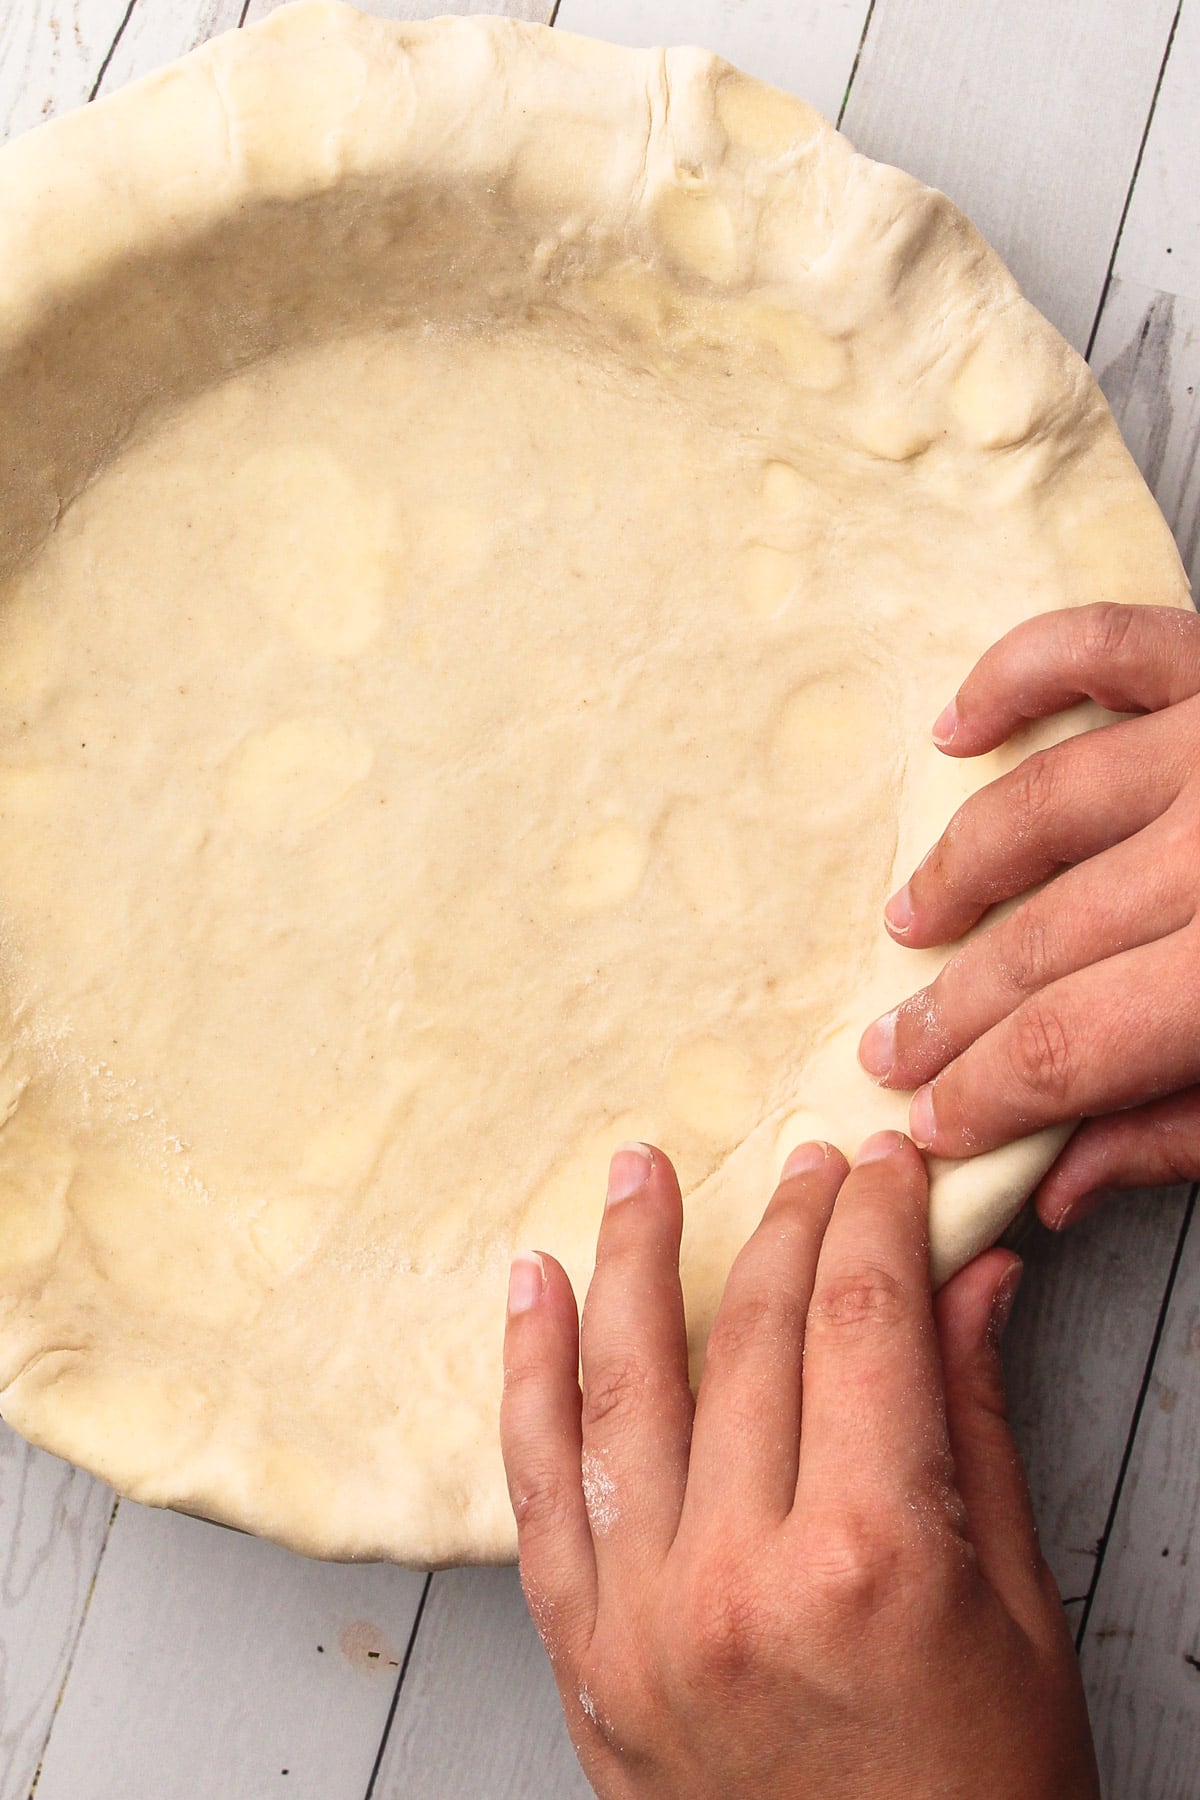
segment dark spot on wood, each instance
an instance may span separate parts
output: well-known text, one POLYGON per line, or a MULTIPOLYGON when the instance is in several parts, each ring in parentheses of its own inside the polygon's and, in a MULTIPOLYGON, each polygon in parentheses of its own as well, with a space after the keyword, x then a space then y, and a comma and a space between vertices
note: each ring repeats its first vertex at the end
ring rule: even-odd
POLYGON ((1175 296, 1158 292, 1147 307, 1132 339, 1100 376, 1101 385, 1128 439, 1137 449, 1139 466, 1152 490, 1161 474, 1174 414, 1170 392, 1174 330, 1175 296))
POLYGON ((1200 1658, 1190 1653, 1184 1653, 1183 1660, 1192 1668, 1200 1672, 1200 1658))

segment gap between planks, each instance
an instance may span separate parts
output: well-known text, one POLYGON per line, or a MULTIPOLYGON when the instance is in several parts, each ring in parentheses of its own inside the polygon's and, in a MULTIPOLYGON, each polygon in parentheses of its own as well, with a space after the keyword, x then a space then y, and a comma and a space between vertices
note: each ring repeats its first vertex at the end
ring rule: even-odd
MULTIPOLYGON (((117 58, 117 53, 136 12, 144 16, 149 10, 148 6, 141 6, 138 0, 133 0, 125 12, 109 44, 101 67, 93 84, 92 93, 99 93, 105 82, 109 68, 117 58)), ((877 0, 871 0, 871 6, 858 42, 853 65, 846 83, 845 94, 839 113, 844 114, 849 104, 855 78, 864 54, 871 17, 877 0)), ((1129 197, 1134 191, 1136 176, 1135 170, 1135 177, 1130 180, 1129 188, 1121 218, 1118 236, 1114 243, 1105 285, 1105 300, 1111 283, 1112 269, 1115 263, 1120 233, 1124 226, 1129 207, 1129 197)), ((400 1686, 414 1651, 420 1619, 419 1614, 414 1623, 405 1655, 405 1665, 397 1682, 393 1705, 399 1700, 400 1686)), ((1096 308, 1096 317, 1093 328, 1093 339, 1104 310, 1103 302, 1096 308)), ((376 1764, 376 1773, 386 1744, 386 1733, 381 1741, 376 1764)), ((1148 119, 1139 151, 1139 167, 1141 154, 1144 149, 1150 123, 1148 119)), ((422 1612, 430 1590, 428 1578, 421 1599, 422 1612)), ((246 3, 237 22, 241 23, 250 7, 250 0, 246 0, 246 3)), ((554 7, 555 14, 559 12, 561 0, 554 7)), ((109 1523, 110 1527, 116 1512, 114 1507, 109 1523)), ((148 61, 144 66, 149 67, 157 65, 148 61)), ((1166 66, 1167 58, 1164 54, 1162 67, 1166 66)), ((1161 86, 1162 73, 1160 69, 1159 81, 1161 86)), ((1150 1371, 1147 1366, 1147 1379, 1150 1371)), ((1129 1444, 1133 1443, 1131 1434, 1129 1444)), ((268 6, 260 10, 269 10, 268 6)), ((1176 11, 1176 21, 1179 15, 1176 11)))

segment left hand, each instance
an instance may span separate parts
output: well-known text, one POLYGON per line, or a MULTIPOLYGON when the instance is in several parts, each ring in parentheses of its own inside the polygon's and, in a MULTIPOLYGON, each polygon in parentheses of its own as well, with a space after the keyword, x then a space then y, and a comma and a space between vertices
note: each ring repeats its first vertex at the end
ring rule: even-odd
POLYGON ((994 749, 1022 725, 1090 698, 1115 712, 1145 714, 1084 733, 1031 757, 967 801, 904 888, 887 904, 888 929, 901 944, 924 948, 957 940, 992 906, 1046 884, 952 956, 936 980, 869 1028, 859 1048, 864 1068, 887 1086, 914 1090, 909 1128, 920 1147, 950 1159, 986 1151, 1051 1124, 1086 1119, 1038 1190, 1038 1211, 1055 1228, 1083 1216, 1103 1188, 1163 1185, 1200 1175, 1200 617, 1175 609, 1097 605, 1048 614, 1017 627, 984 655, 933 730, 946 754, 969 757, 994 749))

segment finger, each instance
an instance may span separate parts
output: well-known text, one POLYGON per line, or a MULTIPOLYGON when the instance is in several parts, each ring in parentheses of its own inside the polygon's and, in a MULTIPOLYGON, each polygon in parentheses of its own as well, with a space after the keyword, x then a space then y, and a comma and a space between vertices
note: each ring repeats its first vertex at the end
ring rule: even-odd
POLYGON ((1161 1187, 1200 1179, 1200 1087, 1190 1087, 1161 1101, 1083 1122, 1036 1191, 1036 1208, 1041 1221, 1051 1229, 1063 1229, 1084 1219, 1114 1190, 1161 1187))
POLYGON ((947 1422, 957 1487, 967 1510, 968 1528, 983 1577, 1004 1602, 1010 1613, 1033 1635, 1045 1613, 1045 1574, 1024 1471, 1009 1427, 999 1344, 1022 1275, 1020 1260, 1007 1251, 989 1251, 965 1267, 940 1290, 935 1301, 935 1316, 942 1364, 947 1422))
POLYGON ((719 1535, 747 1523, 782 1520, 793 1504, 798 1470, 802 1358, 805 1325, 822 1237, 848 1166, 838 1151, 825 1144, 808 1144, 789 1156, 779 1185, 760 1224, 734 1262, 708 1343, 697 1403, 681 1537, 696 1523, 719 1535))
POLYGON ((956 756, 975 756, 1006 741, 1025 723, 1060 712, 1088 698, 1115 712, 1155 711, 1200 694, 1200 619, 1187 609, 1097 604, 1048 613, 1018 625, 985 653, 933 729, 938 747, 956 756))
POLYGON ((641 1579, 663 1559, 676 1531, 683 1499, 692 1413, 683 1304, 677 1264, 683 1217, 680 1191, 671 1163, 661 1151, 634 1144, 620 1148, 613 1156, 594 1273, 584 1309, 581 1333, 583 1392, 583 1476, 600 1584, 641 1579))
POLYGON ((501 1445, 517 1527, 521 1576, 530 1610, 553 1662, 579 1654, 590 1640, 596 1613, 596 1568, 581 1479, 581 1399, 578 1378, 578 1325, 575 1299, 567 1275, 551 1256, 522 1252, 513 1260, 504 1344, 504 1387, 500 1413, 501 1445))
POLYGON ((918 1090, 910 1105, 910 1128, 917 1144, 936 1155, 957 1158, 980 1153, 1031 1134, 1048 1125, 1107 1113, 1200 1081, 1200 1037, 1195 1028, 1195 1009, 1200 997, 1200 933, 1194 925, 1160 941, 1111 958, 1054 983, 1026 1001, 951 1063, 934 1081, 918 1090))
POLYGON ((928 1186, 924 1164, 911 1143, 896 1133, 882 1133, 865 1143, 839 1193, 821 1246, 805 1333, 802 1391, 803 1418, 796 1503, 798 1516, 842 1515, 860 1494, 874 1513, 914 1508, 919 1519, 951 1492, 949 1456, 932 1311, 928 1257, 928 1186))
POLYGON ((858 1053, 865 1070, 886 1085, 909 1091, 928 1081, 1027 998, 1075 971, 1171 934, 1189 924, 1195 913, 1191 859, 1168 854, 1166 821, 1162 819, 1130 839, 1064 873, 973 938, 951 957, 935 981, 867 1028, 858 1053))
POLYGON ((1181 735, 1158 718, 1122 722, 1082 734, 1035 754, 967 800, 905 886, 889 900, 884 915, 893 937, 912 948, 955 941, 993 905, 1030 889, 1065 867, 1086 860, 1139 831, 1171 806, 1191 772, 1180 749, 1181 735))

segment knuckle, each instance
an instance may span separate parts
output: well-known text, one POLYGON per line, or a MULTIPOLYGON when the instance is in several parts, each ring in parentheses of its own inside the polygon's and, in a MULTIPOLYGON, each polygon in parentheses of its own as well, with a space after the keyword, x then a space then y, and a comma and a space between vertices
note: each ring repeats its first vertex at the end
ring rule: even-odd
POLYGON ((1063 1101, 1071 1090, 1075 1067, 1075 1054, 1066 1025, 1051 1006, 1035 998, 1026 1002, 1013 1017, 1012 1059, 1015 1075, 1024 1088, 1055 1101, 1063 1101))
POLYGON ((1053 976, 1054 962, 1052 943, 1046 921, 1035 909, 1026 908, 1018 912, 1011 923, 1009 934, 1010 942, 1005 946, 1004 969, 1011 987, 1022 993, 1033 993, 1045 986, 1053 976))
POLYGON ((632 1653, 630 1644, 624 1643, 601 1657, 593 1655, 581 1672, 577 1690, 579 1708, 592 1735, 608 1748, 627 1754, 653 1742, 657 1709, 653 1683, 643 1678, 630 1666, 632 1653))
POLYGON ((766 1341, 802 1343, 803 1315, 798 1301, 794 1296, 779 1291, 763 1290, 725 1299, 718 1313, 707 1345, 705 1365, 719 1373, 735 1367, 766 1341))
POLYGON ((1133 608, 1112 602, 1097 602, 1085 608, 1081 623, 1080 648, 1083 659, 1090 663, 1106 660, 1115 656, 1122 650, 1134 626, 1135 613, 1133 608))
POLYGON ((971 1572, 971 1559, 960 1514, 935 1487, 926 1503, 917 1500, 890 1519, 885 1511, 873 1518, 848 1514, 807 1545, 804 1565, 816 1612, 836 1638, 843 1636, 849 1625, 870 1626, 891 1606, 900 1605, 910 1619, 943 1613, 959 1603, 971 1572))
POLYGON ((769 1631, 765 1607, 736 1559, 708 1559, 702 1564, 699 1577, 693 1584, 684 1611, 685 1630, 684 1665, 691 1678, 704 1683, 735 1684, 761 1663, 769 1631))
POLYGON ((820 1615, 833 1620, 874 1615, 887 1597, 900 1585, 905 1558, 898 1537, 881 1528, 879 1523, 848 1513, 835 1524, 829 1524, 806 1548, 804 1562, 807 1578, 815 1591, 820 1615))
POLYGON ((841 1333, 894 1327, 908 1317, 910 1304, 902 1283, 888 1271, 878 1266, 865 1265, 827 1276, 819 1282, 811 1303, 807 1328, 841 1333))
POLYGON ((1036 828, 1053 813, 1058 803, 1059 787, 1053 756, 1046 752, 1040 752, 1027 758, 1012 775, 1009 799, 1020 815, 1025 829, 1036 828))
POLYGON ((634 1354, 614 1357, 594 1364, 584 1372, 582 1417, 585 1434, 633 1409, 647 1389, 649 1377, 645 1364, 634 1354))
POLYGON ((545 1381, 546 1371, 542 1363, 527 1361, 505 1362, 503 1370, 503 1403, 505 1411, 510 1413, 525 1406, 531 1397, 536 1395, 545 1381))
POLYGON ((581 1488, 578 1481, 569 1479, 559 1470, 547 1466, 525 1472, 510 1484, 511 1500, 519 1534, 526 1536, 552 1535, 563 1529, 570 1521, 579 1501, 581 1488))

